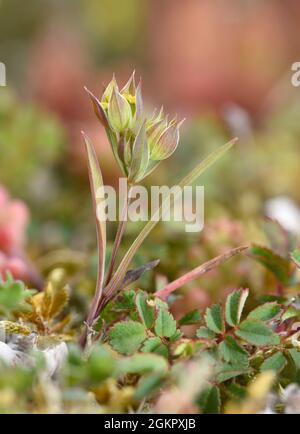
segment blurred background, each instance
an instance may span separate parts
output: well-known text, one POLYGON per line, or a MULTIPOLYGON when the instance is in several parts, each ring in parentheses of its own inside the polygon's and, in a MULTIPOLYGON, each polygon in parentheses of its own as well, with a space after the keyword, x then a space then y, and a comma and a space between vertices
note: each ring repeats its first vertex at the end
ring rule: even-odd
MULTIPOLYGON (((9 269, 18 276, 38 283, 40 278, 57 265, 67 267, 78 288, 83 291, 90 285, 85 276, 95 276, 95 238, 85 157, 80 132, 83 128, 96 145, 106 184, 116 184, 119 173, 102 128, 93 113, 88 98, 83 89, 86 84, 99 97, 114 72, 119 82, 125 83, 133 70, 142 77, 144 97, 150 109, 164 105, 165 111, 187 118, 177 151, 147 182, 173 184, 199 160, 234 136, 239 136, 239 144, 200 181, 205 187, 205 230, 200 234, 186 234, 179 226, 161 224, 136 258, 137 264, 160 256, 161 263, 157 280, 166 276, 170 279, 230 247, 264 239, 261 221, 264 214, 276 219, 296 236, 300 233, 299 145, 300 141, 300 89, 291 85, 291 65, 300 59, 300 2, 296 0, 272 0, 63 0, 1 0, 0 5, 0 61, 6 64, 7 86, 0 89, 0 270, 9 269)), ((237 261, 234 274, 225 265, 212 284, 210 279, 202 279, 186 297, 186 306, 205 305, 217 292, 221 281, 223 291, 256 278, 256 288, 263 287, 263 280, 256 268, 249 274, 248 263, 237 261)), ((130 241, 139 228, 135 225, 127 231, 126 241, 130 241)), ((153 290, 153 279, 142 284, 153 290)), ((115 229, 111 224, 111 236, 115 229)))

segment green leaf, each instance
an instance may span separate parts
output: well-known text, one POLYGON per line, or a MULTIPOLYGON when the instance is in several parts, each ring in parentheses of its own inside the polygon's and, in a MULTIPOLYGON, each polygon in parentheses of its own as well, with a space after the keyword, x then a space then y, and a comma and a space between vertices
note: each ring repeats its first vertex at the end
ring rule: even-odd
POLYGON ((288 350, 288 353, 292 360, 297 371, 298 370, 300 369, 300 351, 299 351, 295 348, 293 348, 288 350))
POLYGON ((113 348, 117 351, 123 354, 131 354, 138 350, 140 346, 146 337, 146 332, 144 327, 141 323, 133 321, 121 321, 123 322, 116 323, 111 329, 109 333, 110 338, 110 342, 113 348))
POLYGON ((296 250, 291 253, 291 258, 295 264, 296 264, 299 269, 300 267, 300 250, 296 250))
POLYGON ((220 305, 216 304, 206 309, 205 316, 205 321, 208 328, 214 332, 218 334, 223 332, 225 328, 224 321, 222 315, 222 309, 220 305))
POLYGON ((281 307, 275 302, 269 302, 259 306, 250 312, 247 318, 250 319, 255 319, 263 321, 268 321, 276 317, 281 310, 281 307))
POLYGON ((98 211, 102 209, 102 203, 104 196, 104 185, 101 170, 97 158, 95 150, 93 146, 86 135, 82 133, 84 138, 88 163, 88 169, 91 193, 92 196, 93 208, 96 221, 97 243, 98 251, 98 268, 96 290, 93 305, 93 309, 89 312, 89 316, 87 322, 91 324, 96 315, 98 305, 102 296, 105 267, 106 239, 106 221, 103 215, 98 211))
POLYGON ((154 321, 154 308, 148 304, 148 296, 146 292, 142 291, 138 291, 136 295, 135 302, 138 313, 141 320, 144 324, 146 328, 150 329, 153 325, 154 321))
POLYGON ((276 374, 277 373, 281 372, 286 365, 287 364, 287 360, 281 352, 276 352, 276 353, 266 359, 265 360, 262 364, 260 368, 261 371, 273 370, 276 374))
MULTIPOLYGON (((165 199, 159 208, 154 214, 149 222, 145 226, 132 244, 120 263, 118 268, 106 289, 107 292, 113 294, 118 288, 119 283, 122 281, 133 258, 143 242, 152 230, 161 219, 161 211, 162 209, 166 210, 166 205, 170 203, 173 204, 176 198, 171 192, 165 199)), ((235 138, 213 152, 205 159, 198 164, 187 176, 182 179, 178 185, 183 188, 184 187, 190 185, 228 151, 235 144, 236 140, 235 138)))
POLYGON ((171 313, 166 310, 163 308, 159 308, 158 314, 155 323, 155 332, 158 336, 170 338, 171 337, 175 334, 176 330, 176 322, 171 313))
POLYGON ((132 289, 128 290, 126 290, 121 292, 121 293, 118 297, 115 302, 114 309, 116 311, 124 311, 133 310, 135 306, 135 300, 136 292, 132 289))
POLYGON ((224 382, 235 377, 246 374, 250 372, 250 370, 246 368, 241 368, 241 366, 239 365, 225 363, 221 363, 217 368, 216 381, 220 383, 224 382))
POLYGON ((239 366, 239 364, 242 369, 249 366, 248 358, 249 356, 245 349, 239 345, 232 336, 227 336, 225 340, 219 344, 218 348, 221 356, 224 360, 226 362, 239 366))
POLYGON ((128 270, 120 286, 120 290, 123 289, 127 286, 136 281, 146 272, 151 270, 157 266, 159 262, 159 260, 156 260, 149 262, 135 269, 128 270))
POLYGON ((239 337, 249 343, 256 346, 271 345, 277 345, 280 343, 280 339, 278 335, 274 334, 272 330, 264 323, 257 320, 251 319, 246 319, 240 324, 239 329, 234 333, 239 337))
POLYGON ((179 321, 179 325, 189 325, 197 323, 201 320, 200 312, 198 309, 192 310, 194 311, 189 312, 182 317, 179 321))
POLYGON ((168 364, 165 358, 155 354, 151 354, 136 354, 131 357, 123 358, 119 360, 119 364, 118 369, 119 374, 143 374, 151 372, 158 372, 163 373, 167 372, 168 368, 168 364))
POLYGON ((141 127, 137 135, 133 144, 132 151, 132 158, 129 173, 129 182, 138 182, 142 180, 146 172, 148 165, 150 156, 148 146, 146 134, 145 121, 141 126, 141 127))
POLYGON ((241 315, 247 298, 249 293, 249 289, 240 289, 240 290, 232 292, 233 293, 229 294, 226 300, 225 311, 225 315, 226 321, 229 325, 233 327, 237 325, 240 321, 241 315))
POLYGON ((141 351, 146 353, 150 352, 151 353, 155 353, 167 358, 168 356, 168 351, 167 347, 163 344, 162 343, 160 338, 158 337, 151 337, 145 341, 141 350, 141 351))
POLYGON ((212 331, 206 327, 202 326, 197 330, 196 335, 198 338, 207 339, 214 339, 216 336, 216 334, 212 331))
POLYGON ((201 393, 200 397, 198 398, 197 403, 200 407, 203 414, 219 414, 220 412, 221 403, 219 387, 213 386, 201 393))
POLYGON ((0 311, 7 315, 13 311, 30 309, 30 305, 26 303, 26 299, 35 293, 36 291, 26 289, 25 285, 22 281, 14 280, 10 273, 7 273, 6 281, 3 281, 0 277, 0 311))
POLYGON ((161 388, 163 379, 165 374, 160 372, 158 373, 154 372, 153 374, 150 374, 141 378, 136 389, 134 396, 135 399, 140 400, 146 397, 149 398, 153 392, 159 388, 161 388))
POLYGON ((249 256, 251 257, 263 265, 270 271, 271 271, 278 280, 280 282, 286 286, 289 282, 291 269, 291 265, 289 261, 276 253, 270 249, 264 246, 256 245, 255 244, 250 247, 249 252, 249 256))

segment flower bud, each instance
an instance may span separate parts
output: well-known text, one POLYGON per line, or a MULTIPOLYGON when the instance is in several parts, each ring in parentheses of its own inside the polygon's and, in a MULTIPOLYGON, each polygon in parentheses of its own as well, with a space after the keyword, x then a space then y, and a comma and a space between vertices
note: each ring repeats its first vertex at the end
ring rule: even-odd
POLYGON ((130 105, 128 102, 114 86, 112 93, 111 98, 108 105, 108 119, 110 124, 112 128, 115 132, 123 132, 128 129, 131 123, 132 119, 132 113, 130 105))
POLYGON ((183 121, 179 123, 172 121, 169 125, 160 135, 156 143, 152 145, 151 154, 151 159, 156 161, 157 160, 163 160, 171 156, 176 149, 178 145, 179 141, 179 129, 183 121))

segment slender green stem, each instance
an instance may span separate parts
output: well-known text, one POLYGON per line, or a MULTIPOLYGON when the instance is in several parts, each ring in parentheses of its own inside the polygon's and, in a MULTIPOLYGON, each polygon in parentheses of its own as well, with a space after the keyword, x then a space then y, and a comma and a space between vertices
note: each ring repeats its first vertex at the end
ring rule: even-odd
POLYGON ((125 231, 127 220, 127 213, 130 200, 130 196, 131 186, 129 189, 127 198, 125 198, 124 205, 121 216, 121 220, 119 222, 111 256, 106 279, 106 285, 110 282, 113 272, 117 256, 118 251, 125 231))

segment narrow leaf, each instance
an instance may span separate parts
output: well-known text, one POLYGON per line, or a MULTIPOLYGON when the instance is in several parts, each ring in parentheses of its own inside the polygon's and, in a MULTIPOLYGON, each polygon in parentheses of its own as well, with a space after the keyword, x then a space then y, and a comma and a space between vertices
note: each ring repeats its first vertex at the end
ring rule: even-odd
POLYGON ((240 324, 239 329, 235 333, 236 335, 244 340, 249 343, 256 346, 272 345, 276 345, 280 343, 279 335, 274 334, 272 330, 266 325, 262 322, 252 319, 247 319, 240 324))
POLYGON ((253 244, 249 249, 249 256, 251 257, 263 265, 270 271, 271 271, 278 280, 280 282, 286 286, 289 282, 291 271, 291 266, 290 262, 286 259, 282 257, 270 249, 264 246, 257 245, 253 244))
POLYGON ((260 306, 259 306, 250 312, 248 316, 248 319, 255 319, 263 321, 268 321, 276 317, 281 310, 280 306, 275 302, 269 302, 271 303, 266 303, 260 306))
MULTIPOLYGON (((152 218, 144 227, 127 252, 123 258, 113 278, 112 278, 105 291, 106 294, 111 295, 117 290, 120 282, 123 278, 135 254, 145 239, 159 221, 154 218, 152 218)), ((213 152, 193 169, 187 176, 183 178, 179 184, 180 187, 190 185, 202 174, 209 168, 231 148, 236 143, 237 139, 234 139, 213 152)), ((162 208, 163 210, 173 197, 173 204, 176 199, 173 194, 170 194, 155 213, 153 217, 158 216, 159 218, 162 208)))

